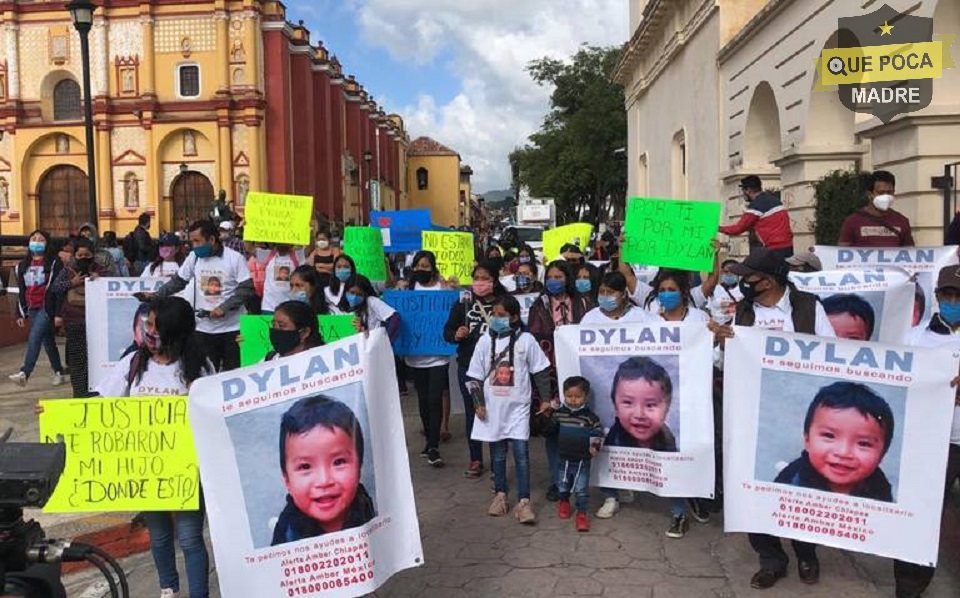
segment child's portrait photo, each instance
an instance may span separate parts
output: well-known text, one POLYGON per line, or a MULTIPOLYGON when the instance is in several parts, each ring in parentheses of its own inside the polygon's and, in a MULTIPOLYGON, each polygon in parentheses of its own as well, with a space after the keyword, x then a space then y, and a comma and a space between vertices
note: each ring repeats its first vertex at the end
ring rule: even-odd
POLYGON ((204 296, 220 296, 222 293, 222 283, 220 277, 216 276, 208 276, 206 277, 202 277, 201 282, 201 286, 204 296))
POLYGON ((506 361, 503 361, 499 363, 491 374, 491 386, 510 387, 514 386, 514 370, 510 363, 506 361))
POLYGON ((675 392, 679 379, 679 360, 677 356, 631 357, 624 359, 624 355, 581 357, 581 374, 590 381, 593 388, 591 407, 598 416, 607 432, 603 444, 610 447, 640 448, 663 452, 677 452, 679 448, 679 408, 675 392))
POLYGON ((285 266, 279 266, 275 268, 275 280, 283 282, 289 282, 291 273, 291 270, 289 266, 283 265, 285 266))
POLYGON ((885 502, 896 502, 896 485, 899 477, 906 389, 884 385, 859 383, 797 373, 765 370, 761 382, 760 424, 755 472, 757 479, 885 502))
POLYGON ((879 329, 878 325, 881 320, 884 300, 884 293, 880 291, 869 291, 857 294, 849 293, 833 295, 822 300, 822 304, 830 322, 835 331, 838 338, 865 341, 879 341, 879 329))
POLYGON ((241 414, 227 419, 228 428, 238 457, 237 461, 254 546, 260 548, 289 543, 363 526, 377 516, 374 469, 366 409, 361 384, 352 384, 305 397, 276 404, 260 410, 241 414))

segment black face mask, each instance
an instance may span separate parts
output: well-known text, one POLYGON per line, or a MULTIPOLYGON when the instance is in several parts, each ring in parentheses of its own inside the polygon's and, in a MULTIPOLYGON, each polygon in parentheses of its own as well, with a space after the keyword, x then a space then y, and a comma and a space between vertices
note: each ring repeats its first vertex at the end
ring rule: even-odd
POLYGON ((414 270, 412 276, 414 282, 424 285, 429 283, 433 277, 433 273, 429 271, 418 270, 414 270))
POLYGON ((299 330, 283 330, 272 328, 269 331, 269 337, 272 345, 277 352, 282 355, 286 355, 297 347, 301 342, 299 330))
POLYGON ((745 300, 752 302, 762 293, 758 291, 756 287, 761 281, 749 282, 742 278, 739 284, 739 288, 744 297, 745 300))
POLYGON ((503 258, 499 257, 489 257, 488 261, 491 267, 495 268, 498 274, 502 270, 504 262, 503 258))
POLYGON ((88 272, 93 264, 93 258, 78 258, 75 260, 78 269, 82 272, 88 272))

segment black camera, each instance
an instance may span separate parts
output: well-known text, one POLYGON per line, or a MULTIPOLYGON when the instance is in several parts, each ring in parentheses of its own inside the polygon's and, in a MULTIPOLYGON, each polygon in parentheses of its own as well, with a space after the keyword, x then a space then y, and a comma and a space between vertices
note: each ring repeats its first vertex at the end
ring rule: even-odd
POLYGON ((195 311, 196 318, 201 319, 209 318, 210 316, 210 310, 201 309, 195 311))

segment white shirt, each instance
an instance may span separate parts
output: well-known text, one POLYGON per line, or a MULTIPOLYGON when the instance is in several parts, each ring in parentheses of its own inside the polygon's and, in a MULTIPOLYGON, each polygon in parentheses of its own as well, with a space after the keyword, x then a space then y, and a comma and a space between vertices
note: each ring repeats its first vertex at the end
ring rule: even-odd
POLYGON ((743 295, 738 286, 733 287, 728 289, 717 283, 711 297, 706 297, 701 286, 694 287, 691 291, 691 296, 697 306, 708 311, 717 321, 722 323, 722 319, 731 322, 735 319, 737 303, 743 299, 743 295))
MULTIPOLYGON (((170 278, 178 273, 180 266, 176 261, 163 261, 156 269, 151 272, 151 267, 149 264, 141 273, 140 278, 170 278)), ((174 295, 185 299, 195 309, 194 295, 195 291, 195 280, 190 280, 184 290, 174 295)))
MULTIPOLYGON (((960 334, 956 333, 950 334, 939 334, 930 330, 928 326, 922 325, 913 328, 910 335, 909 345, 919 347, 940 347, 953 350, 960 349, 960 334)), ((955 445, 960 445, 960 406, 955 405, 953 419, 950 442, 955 445)))
POLYGON ((262 310, 272 312, 282 303, 290 299, 290 278, 297 267, 305 262, 305 257, 302 249, 289 252, 285 255, 281 255, 273 251, 258 250, 258 261, 266 261, 262 310))
POLYGON ((659 316, 632 304, 630 309, 618 319, 613 319, 608 316, 598 307, 593 309, 583 316, 580 324, 615 324, 638 323, 655 323, 661 321, 659 316))
POLYGON ((531 376, 550 368, 549 361, 533 336, 528 333, 520 333, 514 344, 513 370, 509 371, 509 337, 497 338, 494 353, 500 363, 490 364, 491 344, 495 341, 489 333, 479 339, 466 375, 472 379, 484 381, 483 390, 487 413, 486 422, 476 417, 470 439, 477 441, 492 442, 508 439, 527 440, 529 436, 529 421, 532 397, 531 376))
MULTIPOLYGON (((441 366, 447 366, 451 359, 447 356, 409 356, 405 358, 405 362, 408 367, 419 369, 424 369, 441 366)), ((414 290, 419 291, 438 291, 445 290, 439 282, 432 286, 424 286, 419 283, 415 283, 414 290)))
MULTIPOLYGON (((195 280, 196 308, 212 311, 232 297, 238 285, 251 279, 247 263, 241 254, 227 247, 222 247, 222 255, 199 259, 192 251, 187 257, 177 273, 178 278, 188 281, 195 280)), ((246 314, 246 309, 242 307, 226 313, 223 318, 197 318, 197 331, 212 334, 239 331, 240 316, 246 314)))
POLYGON ((395 310, 387 304, 378 298, 374 297, 366 297, 366 320, 365 325, 367 330, 373 330, 381 326, 391 317, 396 314, 395 310))
MULTIPOLYGON (((777 330, 785 332, 795 332, 792 317, 792 306, 790 302, 790 289, 786 288, 783 296, 778 303, 771 307, 766 307, 754 301, 753 305, 755 316, 754 327, 770 330, 777 330)), ((815 335, 827 338, 836 338, 836 334, 819 300, 816 305, 815 335)))
POLYGON ((127 379, 131 361, 136 353, 131 353, 122 359, 118 365, 112 369, 108 377, 99 384, 95 391, 101 396, 109 398, 128 396, 132 397, 145 396, 183 396, 189 394, 186 384, 183 380, 179 361, 169 364, 160 364, 150 359, 142 377, 138 382, 135 378, 131 385, 129 394, 126 393, 127 387, 127 379))

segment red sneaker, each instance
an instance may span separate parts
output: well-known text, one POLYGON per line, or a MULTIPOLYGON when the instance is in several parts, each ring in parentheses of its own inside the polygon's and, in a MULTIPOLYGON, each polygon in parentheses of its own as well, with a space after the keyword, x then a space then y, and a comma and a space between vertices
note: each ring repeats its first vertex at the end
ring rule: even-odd
POLYGON ((582 511, 578 511, 576 514, 575 523, 576 528, 578 532, 589 532, 590 528, 590 524, 588 516, 586 512, 582 511))
POLYGON ((561 498, 557 503, 557 514, 560 519, 569 519, 571 516, 571 507, 570 503, 568 499, 561 498))

